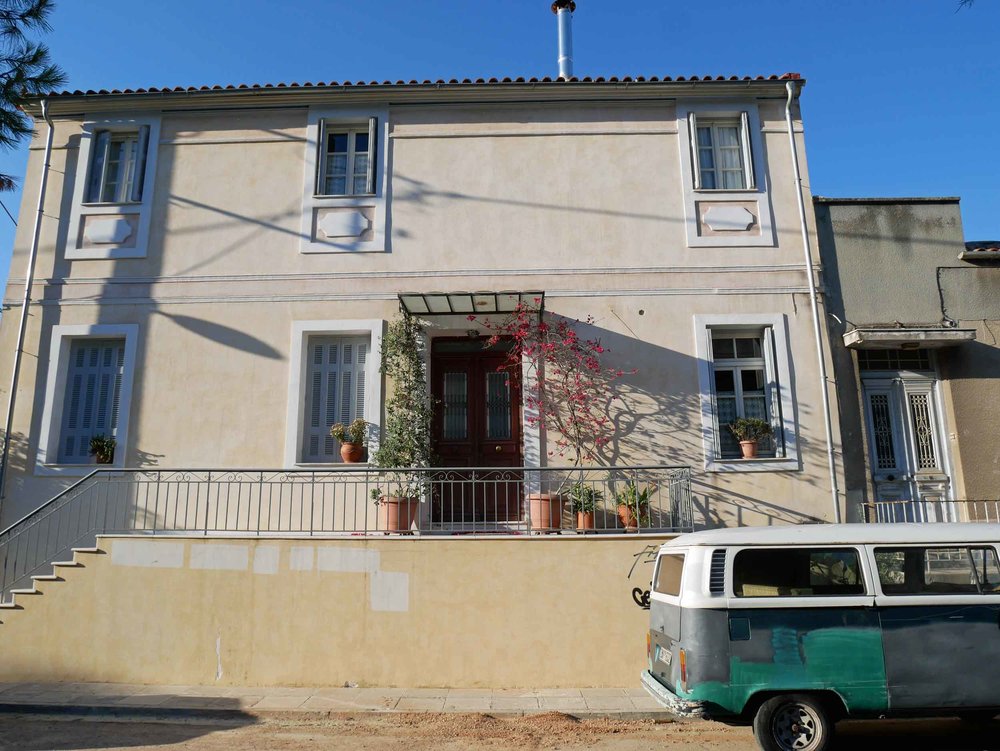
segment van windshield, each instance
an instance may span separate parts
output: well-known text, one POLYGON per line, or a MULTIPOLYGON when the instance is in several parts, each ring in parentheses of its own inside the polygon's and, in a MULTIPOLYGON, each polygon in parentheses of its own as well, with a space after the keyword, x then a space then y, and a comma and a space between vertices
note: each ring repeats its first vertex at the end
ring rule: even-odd
POLYGON ((849 548, 755 548, 742 550, 736 554, 733 570, 734 592, 737 597, 771 597, 848 596, 866 594, 857 550, 849 548))

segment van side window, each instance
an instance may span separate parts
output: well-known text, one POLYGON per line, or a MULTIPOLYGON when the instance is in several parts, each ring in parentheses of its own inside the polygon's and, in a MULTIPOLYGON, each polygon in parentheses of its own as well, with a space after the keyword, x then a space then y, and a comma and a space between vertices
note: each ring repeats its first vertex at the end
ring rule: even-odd
POLYGON ((780 548, 776 549, 746 549, 738 552, 734 561, 734 592, 737 597, 836 596, 863 595, 865 591, 857 549, 842 548, 780 548))
POLYGON ((681 579, 685 555, 666 554, 660 556, 655 578, 654 589, 657 593, 675 596, 680 595, 681 579))
POLYGON ((996 550, 992 548, 974 548, 970 551, 980 585, 983 593, 1000 593, 1000 564, 996 550))
POLYGON ((980 590, 977 577, 978 572, 984 582, 983 591, 996 591, 1000 581, 995 550, 990 548, 936 547, 932 548, 875 548, 875 558, 883 593, 891 595, 978 594, 980 590))

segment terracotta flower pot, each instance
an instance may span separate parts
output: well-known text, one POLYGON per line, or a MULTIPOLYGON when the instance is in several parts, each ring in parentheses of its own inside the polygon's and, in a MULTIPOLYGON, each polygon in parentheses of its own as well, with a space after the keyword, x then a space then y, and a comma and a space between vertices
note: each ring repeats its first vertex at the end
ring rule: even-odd
POLYGON ((379 508, 379 527, 385 531, 409 531, 416 521, 419 509, 419 499, 390 496, 382 496, 379 508))
POLYGON ((739 441, 743 458, 748 459, 757 457, 757 448, 758 446, 757 441, 739 441))
POLYGON ((595 528, 594 523, 594 512, 577 512, 577 530, 592 530, 595 528))
POLYGON ((528 495, 531 525, 531 530, 537 532, 555 532, 561 528, 563 507, 561 495, 545 493, 534 493, 528 495))
POLYGON ((346 442, 341 444, 340 453, 342 458, 345 463, 359 463, 364 461, 365 449, 364 445, 359 443, 354 443, 346 442))
POLYGON ((637 531, 638 527, 637 519, 634 511, 631 507, 624 505, 619 505, 617 509, 620 520, 627 531, 637 531))

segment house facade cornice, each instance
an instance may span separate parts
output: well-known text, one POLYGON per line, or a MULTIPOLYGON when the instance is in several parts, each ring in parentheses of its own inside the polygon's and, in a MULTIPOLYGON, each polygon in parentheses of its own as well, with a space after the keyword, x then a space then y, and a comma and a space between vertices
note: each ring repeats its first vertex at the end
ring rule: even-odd
POLYGON ((746 80, 622 81, 612 82, 552 81, 496 83, 448 83, 305 85, 268 87, 128 90, 117 92, 67 92, 33 98, 24 104, 24 111, 36 118, 40 116, 40 101, 47 98, 52 116, 60 117, 128 110, 182 110, 311 107, 350 105, 377 102, 383 105, 419 105, 460 104, 661 101, 681 98, 711 99, 741 97, 758 98, 785 98, 785 83, 796 77, 746 80))

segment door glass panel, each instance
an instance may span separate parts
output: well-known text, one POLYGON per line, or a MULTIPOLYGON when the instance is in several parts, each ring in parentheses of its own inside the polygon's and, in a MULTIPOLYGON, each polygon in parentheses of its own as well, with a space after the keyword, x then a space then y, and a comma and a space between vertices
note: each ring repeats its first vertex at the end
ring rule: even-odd
POLYGON ((511 439, 511 402, 509 378, 507 372, 488 372, 486 376, 487 406, 487 438, 494 440, 511 439))
POLYGON ((443 406, 443 436, 445 440, 465 440, 468 436, 468 392, 467 375, 463 372, 444 373, 443 406))
POLYGON ((872 394, 869 398, 874 437, 873 443, 876 456, 876 464, 878 469, 894 469, 896 465, 894 442, 892 430, 889 406, 889 399, 887 394, 872 394))
POLYGON ((933 430, 930 413, 928 395, 924 393, 909 394, 909 400, 914 438, 914 445, 918 469, 937 469, 938 465, 933 440, 933 430))

